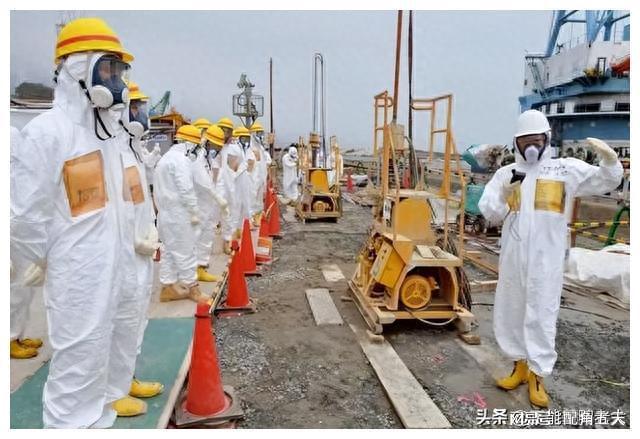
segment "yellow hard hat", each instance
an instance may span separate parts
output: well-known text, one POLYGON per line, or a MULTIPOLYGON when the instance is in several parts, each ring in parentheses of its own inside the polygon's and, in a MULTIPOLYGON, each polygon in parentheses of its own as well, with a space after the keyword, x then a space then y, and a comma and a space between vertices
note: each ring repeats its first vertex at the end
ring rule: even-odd
POLYGON ((192 143, 199 144, 201 140, 201 131, 196 127, 192 125, 182 125, 178 130, 174 138, 187 141, 192 143))
POLYGON ((257 122, 254 122, 250 129, 251 133, 255 132, 264 131, 263 127, 260 122, 256 121, 257 122))
POLYGON ((75 53, 95 51, 101 51, 119 54, 125 63, 130 63, 134 58, 132 54, 122 47, 121 43, 114 31, 108 26, 106 22, 99 18, 80 18, 67 23, 60 31, 57 38, 55 53, 55 62, 57 65, 62 57, 75 53))
POLYGON ((129 99, 131 100, 135 100, 148 101, 149 97, 141 92, 139 87, 138 84, 132 81, 127 81, 126 84, 129 91, 129 99))
POLYGON ((200 129, 207 128, 211 125, 212 125, 210 121, 205 118, 200 118, 191 124, 200 129))
POLYGON ((220 147, 224 145, 224 133, 221 127, 215 124, 211 124, 205 132, 205 137, 207 140, 220 147))
POLYGON ((250 133, 248 129, 242 125, 239 126, 233 130, 233 134, 232 135, 233 137, 250 136, 250 133))
POLYGON ((222 117, 217 123, 218 126, 222 128, 234 129, 234 125, 232 121, 228 118, 226 117, 222 117))

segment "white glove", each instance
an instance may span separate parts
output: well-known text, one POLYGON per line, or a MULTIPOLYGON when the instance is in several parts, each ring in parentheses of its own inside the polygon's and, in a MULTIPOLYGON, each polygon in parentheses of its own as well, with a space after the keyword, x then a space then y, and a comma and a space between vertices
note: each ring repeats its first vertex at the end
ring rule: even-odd
POLYGON ((220 207, 220 208, 224 210, 225 209, 228 207, 228 203, 227 200, 226 200, 215 192, 212 192, 213 197, 216 202, 220 207))
POLYGON ((608 144, 601 140, 596 138, 589 137, 585 140, 587 140, 593 151, 600 156, 603 162, 610 165, 615 164, 618 160, 618 155, 608 144))
POLYGON ((192 214, 190 220, 192 225, 198 225, 200 222, 200 220, 197 214, 192 214))
POLYGON ((156 143, 154 149, 152 150, 152 154, 157 155, 155 156, 160 156, 161 152, 161 151, 160 147, 158 143, 156 143))
POLYGON ((43 268, 33 262, 29 267, 25 270, 23 278, 23 285, 27 287, 38 286, 42 286, 44 282, 45 278, 45 272, 43 268))
POLYGON ((152 224, 150 229, 145 239, 144 240, 136 241, 135 246, 135 251, 139 254, 145 256, 153 256, 156 252, 160 245, 158 238, 158 233, 156 227, 152 224))

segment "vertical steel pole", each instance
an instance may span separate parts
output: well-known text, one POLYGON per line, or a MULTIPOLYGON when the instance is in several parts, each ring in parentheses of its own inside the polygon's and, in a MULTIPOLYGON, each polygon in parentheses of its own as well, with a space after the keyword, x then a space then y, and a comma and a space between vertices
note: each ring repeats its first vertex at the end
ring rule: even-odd
POLYGON ((398 10, 397 15, 397 29, 396 48, 395 71, 394 87, 393 100, 393 106, 392 121, 394 124, 397 120, 397 108, 399 88, 400 65, 401 47, 402 25, 402 10, 398 10))

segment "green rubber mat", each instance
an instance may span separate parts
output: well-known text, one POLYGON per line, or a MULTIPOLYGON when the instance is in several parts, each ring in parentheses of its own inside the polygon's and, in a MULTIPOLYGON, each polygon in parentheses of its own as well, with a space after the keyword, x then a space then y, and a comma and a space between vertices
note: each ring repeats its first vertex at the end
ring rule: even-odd
MULTIPOLYGON (((136 373, 141 379, 159 381, 165 385, 164 391, 161 395, 145 400, 148 405, 148 411, 145 415, 127 418, 118 418, 113 428, 144 429, 156 428, 158 420, 165 407, 172 387, 190 344, 193 332, 193 318, 168 318, 164 319, 150 319, 145 333, 141 355, 138 359, 136 373)), ((46 363, 32 376, 21 385, 10 397, 10 429, 42 429, 42 392, 48 373, 49 363, 46 363)))

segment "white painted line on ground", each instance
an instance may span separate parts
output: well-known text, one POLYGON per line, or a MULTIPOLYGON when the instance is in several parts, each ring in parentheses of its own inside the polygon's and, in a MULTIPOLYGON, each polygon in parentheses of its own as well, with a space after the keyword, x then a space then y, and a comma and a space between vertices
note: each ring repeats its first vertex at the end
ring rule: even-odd
POLYGON ((429 396, 392 347, 387 341, 372 341, 368 336, 364 328, 351 324, 350 325, 363 351, 377 375, 387 394, 398 416, 406 428, 450 428, 451 424, 429 396))
POLYGON ((318 326, 325 325, 342 325, 343 321, 329 293, 328 289, 321 288, 319 289, 306 289, 306 296, 312 311, 315 321, 318 326))
POLYGON ((345 279, 345 278, 340 268, 335 264, 328 264, 320 266, 321 270, 324 277, 327 282, 337 282, 345 279))

